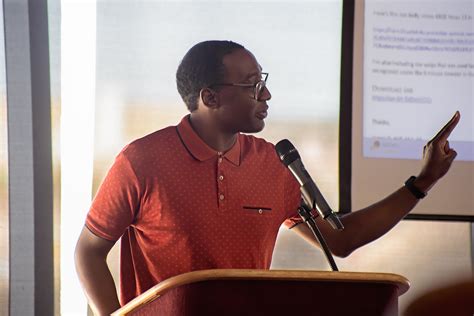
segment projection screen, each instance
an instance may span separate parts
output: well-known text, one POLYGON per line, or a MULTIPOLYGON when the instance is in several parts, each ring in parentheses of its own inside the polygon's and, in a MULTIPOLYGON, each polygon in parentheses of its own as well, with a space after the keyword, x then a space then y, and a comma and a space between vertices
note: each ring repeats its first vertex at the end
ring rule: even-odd
POLYGON ((474 63, 473 2, 469 0, 443 1, 356 1, 355 17, 352 133, 352 206, 354 210, 369 205, 399 188, 409 176, 418 174, 421 168, 421 159, 424 144, 435 135, 458 109, 461 113, 461 120, 449 139, 450 145, 459 153, 451 169, 416 207, 413 214, 452 215, 474 216, 474 102, 473 98, 474 80, 474 63))

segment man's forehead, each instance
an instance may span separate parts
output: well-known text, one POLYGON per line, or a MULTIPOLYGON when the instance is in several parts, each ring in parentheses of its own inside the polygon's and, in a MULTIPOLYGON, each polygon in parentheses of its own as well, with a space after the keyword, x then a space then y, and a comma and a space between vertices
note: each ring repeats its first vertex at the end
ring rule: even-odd
POLYGON ((230 79, 239 80, 243 80, 260 75, 262 68, 258 62, 253 54, 247 50, 243 49, 240 49, 235 51, 230 54, 224 56, 223 63, 226 67, 227 77, 230 79))

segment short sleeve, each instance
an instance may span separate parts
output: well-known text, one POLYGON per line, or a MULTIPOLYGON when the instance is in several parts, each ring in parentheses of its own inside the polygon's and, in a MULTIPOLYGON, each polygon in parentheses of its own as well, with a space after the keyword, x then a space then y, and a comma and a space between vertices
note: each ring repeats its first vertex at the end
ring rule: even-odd
POLYGON ((295 178, 291 174, 288 170, 286 170, 287 174, 285 181, 285 208, 288 213, 289 217, 283 223, 286 227, 290 229, 302 222, 302 220, 298 213, 298 209, 300 205, 301 201, 301 193, 299 185, 295 178))
MULTIPOLYGON (((301 205, 302 199, 300 187, 297 181, 291 175, 291 179, 287 182, 286 195, 287 199, 286 201, 287 205, 287 209, 289 212, 289 217, 284 221, 283 225, 289 229, 291 229, 297 225, 304 222, 298 213, 298 209, 301 205)), ((314 209, 310 212, 313 218, 319 217, 319 215, 316 209, 314 209)))
POLYGON ((111 241, 115 241, 119 239, 127 228, 133 223, 140 204, 140 184, 130 162, 125 155, 123 150, 116 158, 99 188, 93 201, 86 219, 86 225, 92 232, 98 236, 111 241))

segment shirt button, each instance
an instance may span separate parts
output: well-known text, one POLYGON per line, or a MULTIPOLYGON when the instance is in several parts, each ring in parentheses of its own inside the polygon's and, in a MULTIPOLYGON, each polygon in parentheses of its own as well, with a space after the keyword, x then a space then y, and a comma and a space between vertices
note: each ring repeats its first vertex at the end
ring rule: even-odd
POLYGON ((218 159, 219 164, 220 163, 222 163, 222 159, 223 160, 220 156, 218 159))
POLYGON ((221 174, 219 177, 219 181, 220 179, 222 181, 224 178, 223 174, 222 176, 221 174))
POLYGON ((259 214, 262 214, 263 212, 262 208, 261 210, 260 208, 258 211, 259 214))
POLYGON ((225 198, 223 194, 220 194, 219 198, 220 200, 224 200, 224 198, 225 198))

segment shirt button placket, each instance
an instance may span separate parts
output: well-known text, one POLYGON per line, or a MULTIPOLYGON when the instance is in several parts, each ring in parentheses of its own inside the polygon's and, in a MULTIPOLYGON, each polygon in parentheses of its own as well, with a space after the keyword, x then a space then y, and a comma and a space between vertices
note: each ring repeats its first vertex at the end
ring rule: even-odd
POLYGON ((217 176, 218 198, 219 208, 223 208, 226 197, 225 195, 224 182, 223 184, 224 177, 222 167, 223 157, 221 152, 218 152, 218 163, 217 170, 218 178, 217 176))

